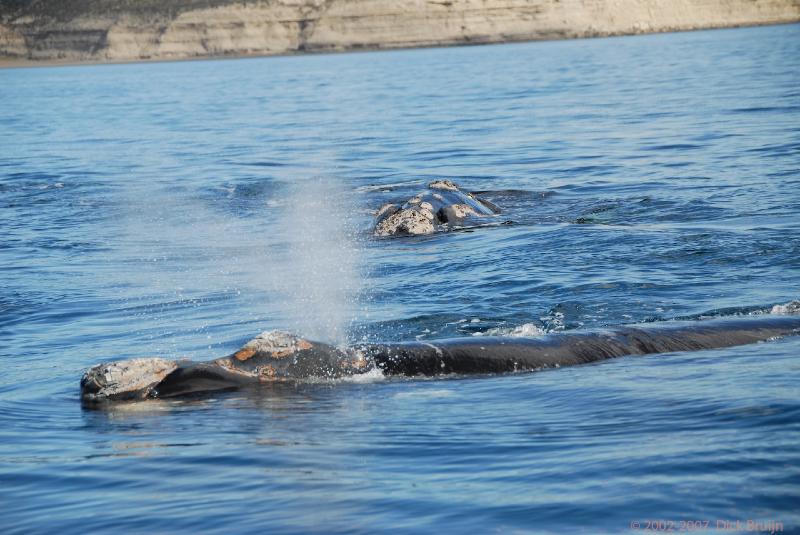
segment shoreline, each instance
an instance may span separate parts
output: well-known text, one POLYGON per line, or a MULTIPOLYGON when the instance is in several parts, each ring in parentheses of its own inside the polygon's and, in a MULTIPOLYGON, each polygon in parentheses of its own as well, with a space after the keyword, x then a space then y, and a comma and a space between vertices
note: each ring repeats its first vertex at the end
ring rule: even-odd
POLYGON ((252 59, 276 57, 290 57, 379 52, 440 48, 448 48, 540 42, 583 40, 641 36, 674 33, 681 33, 772 26, 784 26, 800 24, 800 20, 790 21, 760 22, 737 24, 724 24, 700 26, 691 28, 673 28, 653 29, 645 31, 628 31, 588 32, 584 35, 549 36, 538 38, 513 38, 498 40, 489 39, 483 40, 444 41, 438 43, 409 45, 397 44, 366 46, 357 45, 338 48, 285 51, 270 53, 259 52, 254 53, 211 54, 182 57, 166 57, 119 59, 94 59, 86 60, 64 59, 25 59, 0 56, 0 70, 9 69, 117 65, 160 63, 252 59))

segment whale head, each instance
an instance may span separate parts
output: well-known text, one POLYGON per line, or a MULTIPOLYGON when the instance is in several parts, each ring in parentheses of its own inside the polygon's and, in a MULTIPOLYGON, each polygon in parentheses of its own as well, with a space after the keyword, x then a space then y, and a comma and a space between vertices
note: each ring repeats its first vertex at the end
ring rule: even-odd
POLYGON ((498 215, 501 209, 491 203, 459 189, 458 185, 449 180, 437 180, 428 184, 428 189, 419 193, 401 205, 393 204, 385 204, 375 212, 374 235, 379 237, 396 236, 411 236, 432 234, 437 231, 481 224, 481 219, 498 215))
POLYGON ((154 388, 168 375, 178 367, 178 363, 160 358, 141 358, 100 364, 85 371, 80 383, 82 400, 92 402, 144 399, 149 397, 154 388))
POLYGON ((236 352, 215 362, 229 371, 257 379, 261 382, 293 380, 329 379, 365 373, 375 366, 360 354, 349 350, 343 350, 329 344, 308 340, 287 331, 274 330, 264 332, 248 342, 236 352))

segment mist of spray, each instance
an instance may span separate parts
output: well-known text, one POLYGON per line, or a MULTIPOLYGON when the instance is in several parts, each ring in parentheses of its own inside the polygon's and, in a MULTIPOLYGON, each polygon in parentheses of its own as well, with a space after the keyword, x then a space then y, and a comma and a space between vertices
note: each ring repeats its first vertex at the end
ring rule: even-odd
MULTIPOLYGON (((120 238, 137 269, 131 270, 118 253, 112 260, 123 264, 116 272, 126 274, 120 285, 129 287, 134 284, 134 297, 147 296, 145 301, 155 303, 152 322, 147 328, 155 339, 168 339, 179 344, 173 333, 207 333, 209 344, 219 336, 225 341, 235 334, 232 323, 245 326, 237 336, 253 335, 255 329, 279 328, 289 330, 307 338, 342 345, 348 342, 351 327, 362 312, 358 303, 362 297, 361 248, 357 230, 357 212, 346 189, 334 179, 297 180, 288 186, 276 184, 267 201, 244 218, 217 210, 196 196, 150 188, 144 193, 133 189, 128 198, 128 234, 120 238), (190 310, 178 305, 187 301, 197 302, 190 310), (219 300, 220 296, 235 296, 233 306, 227 299, 219 300)), ((226 195, 214 201, 221 207, 230 201, 226 195)), ((153 351, 161 353, 170 349, 155 345, 153 351)))
POLYGON ((286 327, 308 338, 344 346, 348 342, 352 326, 359 314, 359 298, 362 292, 361 251, 354 215, 357 213, 350 197, 334 179, 300 180, 289 188, 274 230, 287 239, 278 259, 281 278, 272 282, 282 297, 280 308, 285 317, 286 327))

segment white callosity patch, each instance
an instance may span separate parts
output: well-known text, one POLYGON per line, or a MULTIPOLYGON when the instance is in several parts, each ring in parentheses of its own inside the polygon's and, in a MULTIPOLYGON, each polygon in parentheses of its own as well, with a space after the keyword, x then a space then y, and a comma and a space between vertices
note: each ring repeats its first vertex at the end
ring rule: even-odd
POLYGON ((469 216, 474 215, 479 215, 471 206, 464 204, 454 204, 443 209, 448 216, 448 221, 455 219, 463 219, 469 216))
POLYGON ((386 203, 379 208, 374 214, 376 218, 381 218, 381 217, 390 215, 400 209, 396 204, 390 203, 386 203))
POLYGON ((160 382, 178 366, 175 362, 159 358, 149 358, 145 359, 134 359, 97 365, 86 372, 81 382, 85 398, 95 400, 125 397, 134 397, 143 398, 147 396, 152 388, 160 382))
POLYGON ((787 303, 773 306, 770 313, 774 314, 791 315, 795 315, 800 314, 800 300, 794 300, 787 303))
POLYGON ((433 233, 435 229, 432 221, 433 217, 432 212, 429 216, 417 209, 405 209, 399 211, 380 221, 375 228, 375 235, 380 236, 388 236, 398 234, 422 235, 433 233))
POLYGON ((428 184, 429 189, 445 190, 454 191, 459 191, 458 186, 453 182, 449 180, 444 179, 440 180, 436 180, 428 184))
POLYGON ((293 353, 299 350, 308 349, 312 345, 308 342, 295 335, 285 331, 274 330, 272 331, 265 331, 245 344, 241 349, 248 350, 252 350, 258 353, 268 353, 272 354, 279 353, 293 353))
POLYGON ((477 219, 496 215, 499 211, 493 205, 460 190, 456 184, 449 180, 437 180, 428 184, 428 189, 407 200, 400 208, 392 204, 381 207, 376 213, 376 222, 374 232, 375 236, 410 235, 423 235, 450 228, 460 228, 475 223, 477 219))

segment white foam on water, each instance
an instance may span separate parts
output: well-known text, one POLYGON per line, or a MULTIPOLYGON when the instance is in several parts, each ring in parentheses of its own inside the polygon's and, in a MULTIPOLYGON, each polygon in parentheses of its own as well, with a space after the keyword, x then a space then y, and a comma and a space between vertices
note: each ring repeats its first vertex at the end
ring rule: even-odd
POLYGON ((367 372, 343 377, 338 381, 350 383, 370 383, 384 381, 386 378, 383 372, 378 368, 374 368, 367 372))
POLYGON ((513 327, 496 327, 488 329, 487 330, 473 333, 473 336, 497 336, 520 337, 528 337, 541 336, 547 334, 547 331, 532 323, 525 323, 525 324, 513 327))

